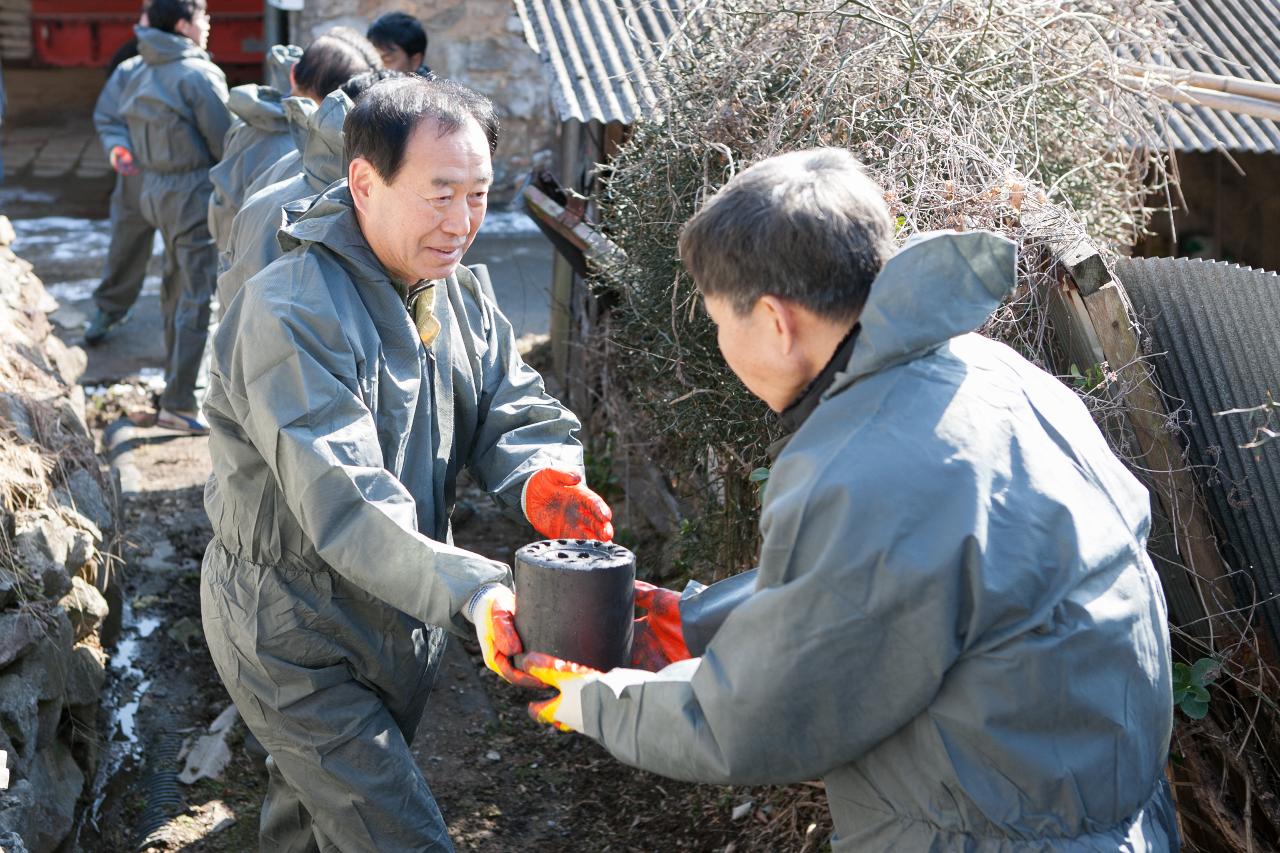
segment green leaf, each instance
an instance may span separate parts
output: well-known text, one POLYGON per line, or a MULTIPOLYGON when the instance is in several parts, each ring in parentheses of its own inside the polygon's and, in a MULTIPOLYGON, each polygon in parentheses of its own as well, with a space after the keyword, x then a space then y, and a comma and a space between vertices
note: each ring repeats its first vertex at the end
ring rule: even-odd
POLYGON ((770 475, 770 469, 766 467, 760 467, 751 471, 748 477, 749 481, 755 483, 767 481, 770 475))
POLYGON ((1198 685, 1192 685, 1190 692, 1192 697, 1197 701, 1208 703, 1210 699, 1209 692, 1205 687, 1198 685))
POLYGON ((1173 692, 1173 700, 1174 704, 1180 704, 1190 697, 1190 688, 1187 686, 1175 686, 1173 692))
POLYGON ((1180 704, 1181 709, 1189 718, 1197 720, 1202 719, 1207 715, 1209 704, 1207 701, 1200 701, 1193 699, 1189 699, 1180 704))
POLYGON ((1172 678, 1175 688, 1182 686, 1188 686, 1191 682, 1191 670, 1186 664, 1178 662, 1173 664, 1172 673, 1172 678))
POLYGON ((1199 685, 1206 684, 1214 680, 1218 666, 1217 661, 1211 658, 1201 658, 1194 663, 1190 669, 1190 679, 1192 683, 1199 685))

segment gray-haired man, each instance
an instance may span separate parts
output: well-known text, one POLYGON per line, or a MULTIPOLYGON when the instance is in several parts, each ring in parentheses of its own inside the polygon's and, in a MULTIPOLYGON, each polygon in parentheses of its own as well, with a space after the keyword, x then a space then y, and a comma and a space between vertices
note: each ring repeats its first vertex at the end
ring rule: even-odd
POLYGON ((846 151, 828 149, 787 154, 761 162, 732 179, 684 228, 679 250, 704 298, 728 366, 780 417, 791 436, 777 448, 762 507, 760 563, 755 585, 703 645, 691 641, 686 605, 716 592, 715 585, 682 604, 674 592, 647 596, 650 613, 637 628, 640 644, 674 662, 657 672, 622 669, 600 674, 534 651, 521 665, 561 693, 530 708, 538 719, 589 734, 626 763, 685 780, 739 784, 785 783, 824 777, 837 832, 834 850, 1165 851, 1178 846, 1172 805, 1163 775, 1172 721, 1169 645, 1162 592, 1145 550, 1150 513, 1146 492, 1116 459, 1075 394, 1007 348, 973 333, 1014 285, 1015 247, 990 232, 925 234, 892 255, 892 222, 880 192, 846 151))

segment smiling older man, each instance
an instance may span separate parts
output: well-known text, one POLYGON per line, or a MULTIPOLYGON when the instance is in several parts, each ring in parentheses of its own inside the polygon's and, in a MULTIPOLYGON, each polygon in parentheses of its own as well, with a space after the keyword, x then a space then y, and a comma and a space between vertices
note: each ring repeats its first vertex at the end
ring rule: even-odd
POLYGON ((451 545, 449 517, 460 467, 510 509, 520 508, 544 536, 612 537, 608 507, 583 484, 577 419, 544 391, 540 376, 520 360, 510 324, 461 261, 484 219, 498 125, 490 102, 457 84, 405 78, 376 84, 348 114, 345 124, 347 180, 334 183, 279 234, 288 252, 248 281, 232 301, 217 335, 208 402, 214 471, 205 493, 214 532, 202 572, 202 611, 207 641, 222 679, 249 727, 269 752, 270 783, 259 832, 262 850, 451 850, 444 823, 409 748, 438 666, 447 628, 478 635, 490 666, 516 682, 507 657, 517 652, 508 567, 451 545))

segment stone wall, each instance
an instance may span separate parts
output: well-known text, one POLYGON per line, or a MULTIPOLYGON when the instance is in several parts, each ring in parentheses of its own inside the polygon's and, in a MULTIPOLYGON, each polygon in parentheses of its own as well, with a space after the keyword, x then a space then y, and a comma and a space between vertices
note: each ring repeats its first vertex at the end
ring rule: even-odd
POLYGON ((509 203, 517 186, 534 167, 550 166, 556 126, 549 89, 542 72, 540 62, 524 41, 523 30, 511 0, 309 0, 299 15, 300 31, 292 37, 302 45, 334 25, 348 25, 363 33, 371 21, 384 12, 403 11, 418 17, 427 29, 429 42, 425 61, 436 73, 460 81, 493 99, 502 117, 502 138, 495 159, 494 205, 509 203))
POLYGON ((110 611, 99 587, 106 587, 108 553, 117 531, 117 506, 85 420, 85 396, 77 381, 86 364, 83 350, 66 348, 52 333, 45 313, 56 306, 30 268, 8 249, 14 234, 8 219, 0 216, 0 747, 10 774, 6 788, 0 791, 0 849, 41 853, 58 849, 72 829, 77 806, 92 785, 101 741, 97 721, 107 661, 99 632, 110 611))

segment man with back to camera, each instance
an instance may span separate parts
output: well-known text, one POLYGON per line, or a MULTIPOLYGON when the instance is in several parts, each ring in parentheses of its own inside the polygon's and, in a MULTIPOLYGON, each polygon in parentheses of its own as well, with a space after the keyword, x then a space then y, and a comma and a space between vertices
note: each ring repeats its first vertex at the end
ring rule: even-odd
POLYGON ((210 26, 205 0, 151 0, 147 13, 150 26, 136 28, 143 65, 129 81, 121 98, 121 110, 143 179, 140 207, 145 219, 162 233, 165 269, 161 285, 161 304, 165 327, 165 386, 155 425, 184 434, 205 434, 208 428, 198 410, 197 383, 207 338, 217 269, 217 250, 208 229, 209 171, 221 156, 224 137, 230 124, 225 77, 206 52, 210 26))
POLYGON ((391 12, 381 16, 367 29, 366 36, 379 52, 384 68, 405 73, 412 73, 425 77, 434 76, 425 61, 428 38, 424 27, 417 18, 402 12, 391 12))
POLYGON ((507 678, 528 682, 507 660, 516 651, 509 568, 451 545, 450 520, 456 478, 463 467, 503 506, 522 513, 542 535, 612 538, 609 507, 584 485, 577 419, 544 391, 541 379, 518 355, 512 327, 461 261, 484 219, 499 125, 491 102, 458 84, 405 77, 375 84, 350 111, 344 125, 347 179, 333 184, 279 234, 288 252, 248 281, 233 299, 215 336, 208 400, 213 470, 204 498, 214 531, 202 570, 202 618, 212 659, 247 725, 268 751, 269 784, 260 824, 261 850, 367 851, 452 849, 440 814, 409 749, 443 651, 445 629, 478 636, 488 665, 507 678))
POLYGON ((973 334, 1015 284, 1015 246, 989 232, 921 234, 893 255, 893 223, 879 190, 845 149, 819 149, 774 156, 738 174, 684 226, 678 249, 717 328, 719 346, 731 370, 780 417, 788 437, 775 446, 760 519, 762 543, 755 582, 709 633, 690 613, 719 583, 687 598, 643 585, 634 664, 661 670, 617 669, 602 674, 533 650, 516 663, 560 692, 530 707, 536 719, 589 735, 627 764, 687 781, 756 785, 824 778, 836 829, 835 851, 1165 851, 1178 848, 1174 811, 1164 774, 1172 722, 1171 665, 1163 593, 1145 548, 1150 519, 1148 495, 1110 450, 1085 407, 1069 389, 1001 344, 973 334))

